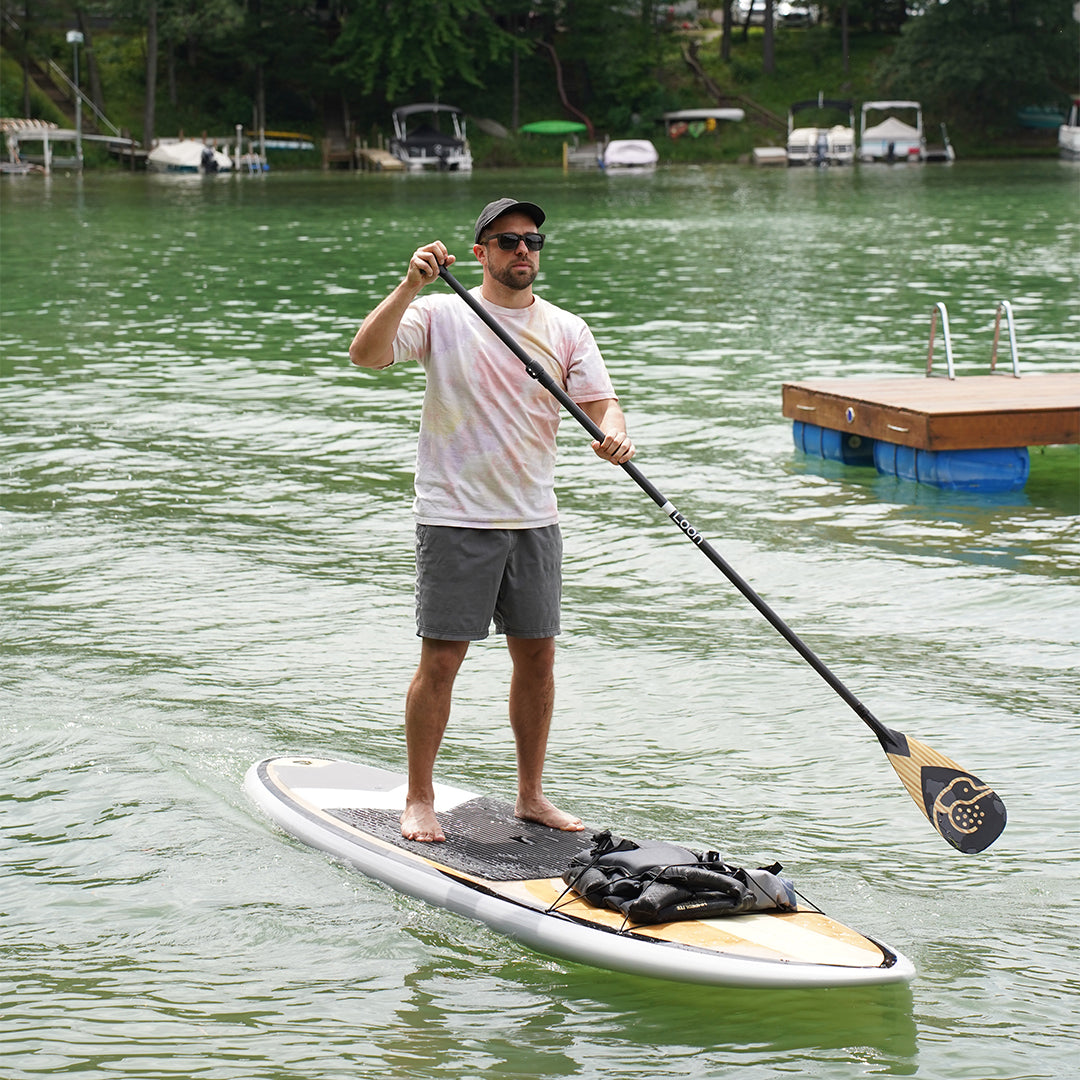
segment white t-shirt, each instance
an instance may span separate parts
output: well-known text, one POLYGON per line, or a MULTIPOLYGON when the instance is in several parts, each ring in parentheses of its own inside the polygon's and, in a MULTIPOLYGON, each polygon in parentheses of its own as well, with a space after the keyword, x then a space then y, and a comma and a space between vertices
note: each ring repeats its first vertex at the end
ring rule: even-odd
MULTIPOLYGON (((416 459, 414 514, 419 524, 508 529, 545 527, 559 521, 554 485, 556 434, 561 414, 560 403, 527 373, 521 362, 459 297, 442 295, 421 296, 406 310, 394 342, 394 363, 415 359, 426 371, 426 385, 416 459)), ((616 398, 610 379, 593 335, 584 320, 538 297, 525 309, 505 309, 482 299, 479 286, 471 291, 531 357, 538 361, 577 403, 616 398)))

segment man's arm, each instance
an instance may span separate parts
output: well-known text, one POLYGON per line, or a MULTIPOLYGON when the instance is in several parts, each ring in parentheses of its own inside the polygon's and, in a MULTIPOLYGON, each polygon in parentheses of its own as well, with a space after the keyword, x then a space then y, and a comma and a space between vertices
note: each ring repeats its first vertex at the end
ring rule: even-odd
POLYGON ((593 440, 592 448, 598 456, 617 465, 628 461, 634 456, 636 449, 625 430, 625 417, 616 399, 611 398, 581 403, 580 407, 585 413, 606 435, 602 441, 593 440))
POLYGON ((372 369, 385 368, 393 362, 393 343, 401 320, 409 305, 426 285, 437 279, 439 264, 452 265, 455 260, 442 242, 436 241, 414 251, 404 280, 364 320, 349 348, 349 358, 354 365, 372 369))

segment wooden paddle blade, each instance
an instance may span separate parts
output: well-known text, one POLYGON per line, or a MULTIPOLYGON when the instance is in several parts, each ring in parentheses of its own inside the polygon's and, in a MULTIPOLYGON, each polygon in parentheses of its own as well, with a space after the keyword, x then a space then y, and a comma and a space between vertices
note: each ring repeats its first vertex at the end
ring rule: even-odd
POLYGON ((917 740, 905 736, 885 748, 888 758, 913 799, 942 837, 955 848, 964 853, 977 853, 989 847, 1005 828, 1007 816, 1003 801, 990 787, 943 755, 917 740))

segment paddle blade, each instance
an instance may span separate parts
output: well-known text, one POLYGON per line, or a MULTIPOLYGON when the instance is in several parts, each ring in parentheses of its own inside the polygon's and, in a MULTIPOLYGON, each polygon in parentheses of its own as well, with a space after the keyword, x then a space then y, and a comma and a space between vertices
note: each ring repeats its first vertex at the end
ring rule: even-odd
POLYGON ((903 735, 892 745, 885 747, 888 758, 913 799, 942 837, 955 848, 964 853, 977 853, 989 847, 1004 829, 1007 818, 1004 802, 990 787, 943 755, 915 739, 903 735))

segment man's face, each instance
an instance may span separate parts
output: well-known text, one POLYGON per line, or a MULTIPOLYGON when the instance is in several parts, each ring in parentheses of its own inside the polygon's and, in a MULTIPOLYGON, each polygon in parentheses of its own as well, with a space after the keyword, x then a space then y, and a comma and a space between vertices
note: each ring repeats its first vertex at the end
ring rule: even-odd
MULTIPOLYGON (((529 251, 524 242, 519 242, 514 250, 505 252, 494 238, 473 246, 475 255, 492 278, 508 288, 520 291, 530 287, 538 274, 540 252, 529 251)), ((485 229, 485 237, 507 232, 521 234, 536 232, 538 227, 529 216, 520 212, 513 212, 500 216, 485 229)))

